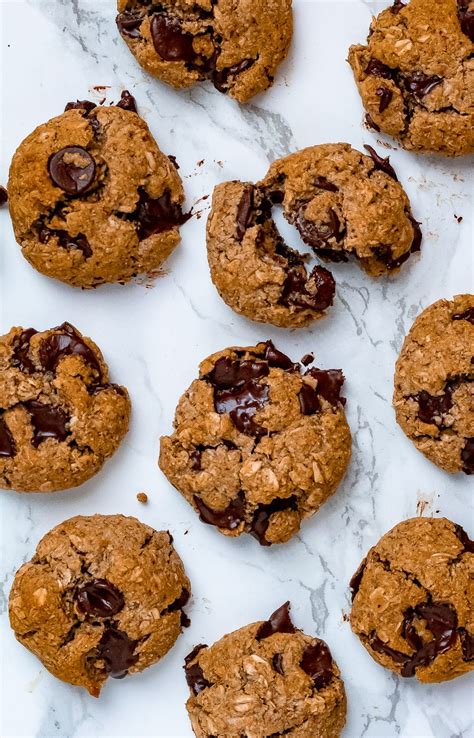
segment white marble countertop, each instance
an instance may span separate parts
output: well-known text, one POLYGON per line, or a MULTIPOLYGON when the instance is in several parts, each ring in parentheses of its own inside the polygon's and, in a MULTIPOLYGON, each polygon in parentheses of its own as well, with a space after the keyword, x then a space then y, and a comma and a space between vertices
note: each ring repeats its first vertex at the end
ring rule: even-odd
MULTIPOLYGON (((192 738, 184 703, 188 693, 182 672, 183 658, 197 642, 211 643, 227 631, 265 617, 290 598, 296 625, 327 640, 343 674, 350 708, 344 738, 466 738, 474 735, 472 675, 445 684, 428 686, 397 678, 374 663, 343 620, 349 606, 347 583, 367 549, 396 522, 416 514, 445 515, 462 524, 474 537, 472 478, 446 475, 419 455, 395 423, 391 403, 393 366, 405 334, 420 310, 439 298, 473 290, 472 211, 469 163, 412 155, 393 147, 391 159, 411 198, 415 217, 423 222, 424 242, 421 257, 413 258, 397 277, 373 281, 354 265, 333 265, 338 297, 327 319, 295 333, 255 324, 236 315, 221 302, 209 278, 204 239, 208 200, 196 206, 204 212, 182 228, 183 243, 167 264, 167 273, 151 288, 135 285, 82 292, 41 276, 28 265, 15 242, 6 208, 1 211, 1 333, 16 325, 46 328, 68 320, 97 341, 111 367, 113 379, 130 387, 134 410, 131 430, 120 450, 100 475, 80 489, 53 495, 1 494, 0 646, 2 737, 73 738, 143 736, 192 738), (202 523, 156 467, 159 435, 169 432, 177 399, 194 377, 200 358, 231 344, 248 345, 269 338, 295 359, 312 350, 323 367, 342 367, 347 377, 348 416, 354 437, 353 461, 342 487, 291 543, 266 550, 252 539, 228 540, 202 523), (170 530, 193 583, 192 623, 163 662, 124 682, 109 681, 99 701, 53 678, 32 655, 16 642, 8 626, 7 599, 14 570, 31 556, 41 535, 67 517, 98 512, 134 514, 153 526, 170 530), (135 500, 138 491, 146 491, 151 499, 146 507, 135 500)), ((68 100, 102 97, 93 87, 106 84, 107 99, 114 100, 122 88, 130 89, 164 152, 178 156, 189 206, 210 193, 217 181, 260 178, 273 158, 315 143, 346 141, 359 148, 365 143, 385 145, 363 126, 360 104, 345 57, 350 43, 365 40, 371 13, 388 3, 295 1, 295 39, 291 55, 281 69, 274 88, 243 108, 206 85, 179 94, 143 74, 116 32, 114 0, 1 0, 1 138, 0 183, 6 183, 9 162, 17 145, 37 125, 60 113, 68 100)))

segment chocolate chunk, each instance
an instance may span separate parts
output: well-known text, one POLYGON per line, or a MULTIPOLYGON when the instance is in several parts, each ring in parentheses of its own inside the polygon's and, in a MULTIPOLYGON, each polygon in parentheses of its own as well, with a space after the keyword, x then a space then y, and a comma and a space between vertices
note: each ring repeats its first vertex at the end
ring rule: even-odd
POLYGON ((340 242, 344 234, 344 229, 341 229, 341 225, 338 217, 333 209, 329 209, 328 214, 328 221, 317 223, 306 220, 304 216, 304 209, 300 209, 296 219, 295 224, 304 242, 314 249, 324 248, 331 239, 340 242))
POLYGON ((196 471, 201 470, 202 455, 202 451, 198 447, 196 450, 189 454, 189 457, 191 461, 191 468, 196 471))
POLYGON ((254 185, 247 185, 244 189, 243 194, 237 209, 236 224, 237 222, 237 237, 239 241, 243 240, 246 230, 250 226, 254 209, 254 185))
POLYGON ((112 678, 120 679, 126 676, 129 668, 133 666, 138 660, 139 656, 134 654, 138 641, 130 639, 126 633, 113 627, 106 628, 96 649, 96 658, 103 660, 104 664, 105 670, 112 678))
POLYGON ((340 370, 323 370, 316 368, 312 368, 306 372, 306 375, 311 377, 317 380, 316 393, 324 398, 328 402, 336 408, 339 404, 346 405, 346 399, 341 397, 340 395, 345 379, 343 372, 340 370))
POLYGON ((412 225, 414 232, 414 236, 411 248, 410 253, 414 253, 421 250, 422 237, 422 233, 419 222, 415 220, 411 214, 409 214, 408 217, 412 225))
POLYGON ((191 620, 187 614, 183 611, 181 611, 180 622, 180 624, 182 628, 186 628, 190 627, 191 623, 191 620))
POLYGON ((298 397, 302 414, 307 416, 312 415, 320 411, 321 407, 320 402, 315 389, 308 384, 304 383, 301 388, 298 397))
POLYGON ((167 607, 167 611, 172 612, 180 610, 187 604, 190 598, 190 592, 185 588, 183 588, 181 593, 178 598, 177 598, 167 607))
POLYGON ((323 267, 317 266, 316 265, 309 276, 297 269, 289 268, 284 284, 280 300, 282 304, 289 306, 294 306, 300 308, 321 311, 329 307, 333 302, 335 291, 335 281, 331 273, 323 267))
POLYGON ((317 188, 332 192, 338 192, 338 187, 329 181, 326 177, 322 176, 317 176, 314 181, 314 184, 317 188))
POLYGON ((214 403, 216 411, 220 414, 228 413, 235 427, 243 434, 256 436, 265 434, 266 430, 254 422, 254 417, 257 411, 263 408, 265 404, 269 401, 269 386, 261 384, 254 380, 251 380, 241 385, 227 389, 216 389, 214 392, 214 403))
POLYGON ((402 676, 407 677, 414 676, 417 668, 421 666, 427 666, 440 654, 444 653, 453 646, 457 638, 457 613, 448 605, 433 603, 419 604, 414 608, 410 608, 405 614, 403 626, 403 634, 410 646, 415 650, 415 654, 408 658, 402 669, 402 676), (433 637, 429 642, 425 643, 412 623, 417 618, 424 620, 433 637))
POLYGON ((458 630, 461 642, 463 657, 465 661, 474 661, 474 635, 467 632, 464 628, 458 630))
POLYGON ((450 411, 453 405, 452 395, 455 388, 448 386, 443 394, 439 396, 433 396, 424 390, 412 397, 419 403, 419 408, 417 414, 418 418, 425 423, 438 425, 440 428, 442 424, 442 416, 450 411))
POLYGON ((43 226, 39 234, 39 239, 41 243, 47 243, 52 235, 58 236, 58 245, 68 250, 77 249, 81 251, 86 259, 91 257, 93 252, 89 243, 85 235, 83 233, 73 237, 69 235, 66 231, 60 230, 51 230, 43 226))
POLYGON ((135 97, 131 95, 131 93, 127 90, 122 91, 120 101, 116 105, 116 107, 136 113, 138 113, 136 101, 135 97))
POLYGON ((0 458, 11 458, 15 456, 16 452, 16 448, 14 440, 12 435, 4 419, 0 413, 0 458))
POLYGON ((201 650, 202 650, 208 647, 202 644, 195 647, 189 655, 185 657, 185 675, 187 683, 192 692, 195 696, 202 692, 205 689, 212 686, 210 682, 205 679, 202 668, 198 663, 190 665, 193 660, 194 660, 201 650))
POLYGON ((256 640, 259 641, 263 640, 277 633, 287 633, 292 634, 296 632, 296 629, 291 620, 290 613, 290 604, 289 601, 285 603, 272 614, 269 619, 260 625, 255 636, 256 640))
POLYGON ((383 158, 378 155, 374 148, 368 145, 364 145, 364 147, 369 153, 375 165, 375 168, 384 172, 396 181, 398 181, 397 176, 393 168, 390 163, 390 157, 383 158))
POLYGON ((171 155, 168 155, 168 158, 171 162, 177 171, 181 168, 180 167, 175 156, 171 155))
POLYGON ((367 558, 364 558, 354 575, 352 577, 349 585, 352 591, 351 596, 352 603, 360 588, 367 562, 367 558))
POLYGON ((472 324, 474 324, 474 307, 472 307, 461 313, 454 314, 452 317, 453 320, 465 320, 471 323, 472 324))
POLYGON ((70 146, 62 149, 51 156, 48 162, 48 172, 54 184, 70 195, 79 195, 85 192, 90 186, 94 180, 96 172, 96 165, 94 160, 90 154, 84 148, 77 146, 70 146))
POLYGON ((240 526, 244 519, 246 501, 243 492, 240 492, 236 498, 230 502, 228 506, 223 510, 214 510, 207 506, 200 497, 194 494, 194 501, 198 509, 200 518, 204 523, 228 530, 234 530, 240 526))
POLYGON ((290 371, 294 369, 296 365, 292 362, 290 358, 278 350, 270 340, 266 344, 264 357, 270 367, 280 368, 286 371, 290 371))
POLYGON ((242 360, 233 360, 222 356, 216 363, 212 371, 203 378, 209 381, 215 388, 222 389, 231 389, 236 387, 251 380, 268 376, 269 372, 268 364, 264 361, 242 360))
POLYGON ((178 20, 162 13, 153 15, 151 22, 150 29, 155 50, 163 60, 172 62, 181 61, 190 63, 194 60, 196 55, 193 48, 193 35, 183 32, 182 28, 178 20))
POLYGON ((468 36, 471 41, 474 42, 474 10, 470 6, 470 0, 457 0, 458 8, 458 14, 461 27, 463 33, 468 36))
POLYGON ((139 30, 144 18, 140 13, 127 11, 116 16, 116 23, 120 33, 125 36, 136 39, 141 37, 140 30, 139 30))
POLYGON ((86 100, 78 100, 75 102, 68 102, 65 107, 64 112, 74 109, 79 109, 84 111, 86 115, 90 112, 97 107, 96 103, 86 100))
POLYGON ((102 370, 96 353, 84 342, 82 338, 71 324, 66 322, 53 330, 58 332, 54 332, 42 341, 39 352, 41 364, 45 371, 55 372, 61 359, 66 356, 77 355, 81 356, 88 365, 95 371, 98 376, 99 382, 102 378, 102 370))
POLYGON ((393 92, 386 87, 382 86, 376 89, 375 93, 379 98, 379 114, 385 111, 389 105, 393 97, 393 92))
POLYGON ((314 355, 311 353, 309 353, 304 355, 301 359, 301 363, 303 366, 307 366, 314 362, 314 355))
POLYGON ((264 505, 259 505, 256 510, 251 525, 250 534, 263 546, 271 546, 270 542, 266 540, 266 535, 270 522, 271 515, 277 512, 288 510, 297 510, 297 497, 294 495, 287 498, 276 498, 271 503, 264 505))
POLYGON ((282 654, 278 653, 273 656, 272 661, 272 665, 274 670, 281 675, 284 675, 283 664, 283 658, 282 654))
POLYGON ((390 647, 384 642, 374 633, 372 633, 369 638, 369 643, 372 649, 377 652, 384 654, 390 657, 394 662, 403 664, 409 659, 408 655, 394 649, 390 647))
POLYGON ((228 89, 228 83, 229 77, 239 75, 251 67, 255 64, 255 59, 245 59, 240 62, 222 70, 215 69, 210 75, 210 77, 216 89, 224 94, 228 89))
POLYGON ((326 248, 313 248, 313 250, 317 256, 327 261, 338 263, 344 263, 349 261, 347 254, 341 249, 341 250, 326 248))
POLYGON ((365 122, 367 127, 372 129, 376 131, 376 132, 380 132, 380 128, 375 122, 372 118, 369 113, 366 113, 365 118, 365 122))
POLYGON ((468 438, 462 451, 461 452, 461 459, 463 463, 463 470, 465 474, 470 475, 474 474, 474 438, 468 438))
POLYGON ((410 75, 405 75, 402 79, 406 90, 420 99, 432 91, 438 85, 443 82, 443 79, 435 75, 429 76, 420 71, 416 71, 410 75))
POLYGON ((402 9, 406 7, 406 3, 401 2, 401 0, 395 0, 391 8, 391 12, 394 14, 398 14, 402 9))
POLYGON ((460 540, 464 547, 465 551, 470 553, 474 553, 474 541, 470 539, 468 535, 462 527, 462 526, 455 524, 455 534, 460 540))
POLYGON ((0 187, 0 207, 4 206, 8 201, 8 193, 5 187, 1 186, 0 187))
POLYGON ((76 588, 74 596, 78 611, 85 615, 90 615, 103 618, 110 617, 117 614, 124 607, 124 599, 123 595, 119 589, 105 579, 93 579, 76 588))
POLYGON ((166 190, 161 197, 153 199, 148 194, 143 188, 139 188, 139 199, 136 211, 131 218, 138 221, 137 232, 139 240, 141 241, 153 235, 168 231, 176 227, 183 225, 191 217, 190 214, 184 213, 183 214, 181 204, 172 202, 170 190, 166 190))
POLYGON ((283 204, 285 195, 284 191, 280 190, 272 190, 267 192, 267 196, 271 203, 276 204, 283 204))
POLYGON ((275 246, 275 254, 285 259, 289 267, 295 267, 303 265, 304 263, 302 256, 295 250, 288 247, 281 238, 276 241, 275 246))
POLYGON ((33 362, 29 356, 30 344, 31 339, 37 332, 35 329, 31 328, 23 331, 13 342, 12 366, 27 374, 32 374, 37 370, 33 362))
POLYGON ((387 79, 393 78, 394 74, 394 70, 389 67, 378 60, 374 58, 372 58, 365 69, 365 73, 370 76, 375 76, 387 79))
POLYGON ((323 689, 329 684, 333 676, 333 662, 331 654, 326 644, 320 641, 314 645, 307 646, 304 650, 300 664, 301 669, 310 676, 317 690, 323 689))
POLYGON ((25 408, 29 414, 33 429, 32 445, 36 448, 44 441, 49 438, 53 438, 60 442, 64 441, 69 436, 69 431, 66 427, 71 419, 60 407, 45 404, 34 400, 23 403, 25 408))

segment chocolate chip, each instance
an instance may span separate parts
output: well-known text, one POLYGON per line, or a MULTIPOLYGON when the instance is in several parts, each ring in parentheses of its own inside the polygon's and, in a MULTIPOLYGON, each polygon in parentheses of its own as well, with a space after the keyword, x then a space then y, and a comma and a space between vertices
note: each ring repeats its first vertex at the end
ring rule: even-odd
POLYGON ((1 186, 0 187, 0 207, 4 206, 8 201, 8 193, 5 187, 1 186))
POLYGON ((130 639, 126 633, 113 627, 106 628, 96 649, 96 657, 104 661, 105 671, 113 678, 120 679, 125 677, 129 670, 138 660, 139 656, 134 654, 138 641, 130 639))
POLYGON ((191 468, 196 471, 201 470, 202 455, 202 451, 199 449, 197 449, 188 455, 191 461, 191 468))
POLYGON ((364 558, 354 575, 352 577, 349 585, 352 591, 351 594, 351 598, 352 602, 353 602, 360 588, 363 577, 367 563, 367 558, 364 558))
POLYGON ((463 470, 465 474, 470 475, 474 474, 474 438, 468 438, 462 451, 461 452, 461 459, 463 463, 463 470))
POLYGON ((212 384, 215 388, 222 389, 230 389, 238 386, 251 380, 268 376, 269 372, 268 363, 264 361, 242 360, 233 360, 222 356, 216 363, 212 371, 207 374, 204 378, 212 384))
POLYGON ((16 452, 16 448, 14 440, 12 435, 4 419, 0 413, 0 458, 11 458, 15 456, 16 452))
POLYGON ((334 407, 337 407, 339 403, 345 405, 347 400, 340 395, 345 379, 343 372, 340 370, 322 370, 318 368, 312 368, 306 372, 306 375, 311 377, 317 380, 316 393, 321 396, 334 407))
POLYGON ((190 664, 203 649, 207 648, 207 645, 200 644, 194 648, 192 652, 187 656, 185 658, 185 675, 187 683, 192 692, 195 696, 201 693, 205 689, 212 686, 210 682, 205 678, 201 667, 198 663, 191 665, 190 664))
POLYGON ((393 78, 394 72, 391 68, 381 62, 377 59, 371 58, 366 68, 365 69, 365 73, 370 76, 375 76, 387 79, 393 78))
POLYGON ((459 629, 459 633, 461 642, 463 657, 465 661, 474 661, 474 635, 470 634, 463 628, 459 629))
POLYGON ((295 224, 304 242, 312 247, 313 249, 324 248, 332 238, 339 243, 343 237, 344 233, 337 215, 333 209, 328 209, 328 221, 316 223, 306 220, 304 216, 304 209, 300 209, 296 219, 295 224))
POLYGON ((281 653, 278 653, 273 656, 272 661, 272 665, 274 670, 281 675, 284 675, 283 664, 283 657, 281 653))
POLYGON ((309 353, 304 355, 301 359, 301 364, 304 366, 309 366, 314 360, 314 355, 311 353, 309 353))
POLYGON ((34 328, 24 330, 18 337, 16 337, 13 343, 12 366, 27 374, 33 374, 36 370, 36 368, 29 356, 30 344, 31 339, 37 332, 34 328))
POLYGON ((393 168, 390 163, 390 157, 383 158, 378 155, 374 148, 368 145, 364 145, 364 147, 369 153, 374 163, 376 169, 380 170, 384 172, 396 181, 398 181, 397 176, 393 168))
POLYGON ((42 341, 39 352, 41 364, 45 371, 55 372, 61 359, 67 356, 76 355, 81 356, 84 360, 95 372, 98 376, 99 382, 102 377, 102 370, 97 355, 84 341, 72 325, 66 322, 54 329, 55 332, 50 335, 42 341))
POLYGON ((308 384, 304 383, 301 388, 298 397, 302 414, 308 416, 313 415, 321 410, 320 402, 315 389, 308 384))
POLYGON ((458 8, 458 12, 461 28, 463 33, 468 36, 471 41, 474 42, 474 10, 470 6, 471 4, 470 0, 457 0, 458 8))
POLYGON ((326 177, 322 176, 317 176, 314 181, 314 184, 317 188, 332 192, 338 192, 338 187, 329 181, 326 177))
POLYGON ((256 640, 259 641, 263 640, 277 633, 287 633, 292 634, 296 632, 296 629, 291 620, 290 613, 290 603, 287 601, 271 615, 269 619, 260 625, 255 636, 256 640))
POLYGON ((317 690, 323 689, 329 684, 333 676, 333 662, 331 654, 327 646, 324 642, 320 641, 314 645, 310 645, 305 648, 300 665, 301 669, 310 676, 317 690))
POLYGON ((108 581, 104 579, 93 579, 76 588, 74 596, 78 610, 81 614, 105 618, 116 614, 124 607, 124 597, 120 590, 108 581))
POLYGON ((386 87, 382 86, 376 89, 375 93, 379 98, 379 114, 385 111, 389 105, 393 97, 393 92, 386 87))
POLYGON ((222 70, 215 69, 210 75, 210 77, 216 89, 224 94, 228 89, 228 83, 229 77, 239 75, 251 67, 255 64, 255 59, 245 59, 240 62, 222 70))
POLYGON ((228 530, 234 530, 238 528, 243 521, 245 512, 246 502, 243 492, 240 492, 236 498, 230 502, 228 506, 223 510, 215 510, 207 506, 200 497, 194 494, 194 501, 198 509, 200 518, 204 523, 228 530))
POLYGON ((164 14, 164 13, 152 15, 150 29, 155 50, 163 60, 172 62, 181 61, 190 63, 194 60, 196 55, 193 48, 193 35, 183 32, 180 24, 178 20, 164 14))
POLYGON ((420 71, 416 71, 410 75, 404 75, 402 79, 406 90, 420 99, 429 93, 444 80, 436 75, 429 76, 420 71))
POLYGON ((97 107, 96 103, 86 100, 78 100, 75 102, 68 102, 65 107, 64 112, 74 109, 79 109, 84 111, 86 115, 90 112, 97 107))
POLYGON ((116 23, 120 33, 125 36, 136 39, 136 38, 140 38, 140 27, 144 19, 140 13, 136 13, 129 11, 127 11, 116 16, 116 23))
POLYGON ((333 302, 335 291, 335 281, 331 273, 323 267, 317 266, 316 265, 309 276, 297 269, 289 268, 284 284, 280 300, 282 304, 289 306, 294 306, 300 308, 321 311, 329 307, 333 302))
POLYGON ((60 442, 64 441, 68 437, 69 433, 67 426, 71 418, 60 407, 44 404, 38 401, 29 401, 24 403, 25 408, 29 414, 33 429, 32 445, 36 448, 44 441, 49 438, 53 438, 60 442))
POLYGON ((440 654, 444 653, 453 646, 457 638, 457 613, 448 605, 433 603, 425 603, 409 609, 405 614, 403 626, 403 634, 410 646, 415 650, 415 654, 408 658, 402 669, 402 676, 410 677, 415 675, 416 669, 420 666, 427 666, 440 654), (417 618, 424 620, 428 629, 433 634, 433 639, 425 643, 412 623, 417 618))
POLYGON ((136 211, 131 217, 138 222, 137 233, 140 241, 141 241, 153 235, 168 231, 176 227, 183 225, 192 216, 182 212, 181 204, 172 202, 170 190, 166 190, 162 196, 155 199, 148 195, 143 188, 139 188, 139 199, 136 211))
POLYGON ((254 185, 246 185, 237 209, 236 221, 237 225, 237 237, 239 241, 242 241, 245 235, 246 230, 250 226, 252 218, 254 206, 254 185))
POLYGON ((453 405, 452 395, 455 388, 448 386, 444 394, 437 396, 433 396, 424 390, 412 397, 418 402, 419 408, 417 414, 418 418, 423 422, 429 424, 442 425, 442 416, 450 411, 453 405))
POLYGON ((127 90, 122 91, 120 101, 116 105, 116 107, 129 111, 136 113, 138 113, 138 111, 135 97, 131 95, 131 93, 127 90))
POLYGON ((365 122, 367 127, 372 129, 376 131, 376 132, 380 132, 380 128, 375 122, 372 118, 369 113, 366 113, 365 118, 365 122))
POLYGON ((293 495, 288 498, 276 498, 271 503, 264 505, 259 505, 254 514, 251 525, 250 534, 263 546, 269 546, 272 544, 266 538, 266 533, 269 527, 271 515, 277 512, 288 510, 297 510, 297 497, 293 495))
POLYGON ((270 340, 266 343, 264 358, 270 367, 280 368, 286 371, 290 371, 294 369, 295 365, 290 358, 278 350, 270 340))
POLYGON ((51 156, 48 162, 48 172, 54 184, 70 195, 79 195, 85 192, 90 186, 94 180, 96 172, 96 165, 94 160, 87 150, 78 146, 70 146, 62 149, 51 156))
POLYGON ((453 315, 452 318, 454 320, 465 320, 473 324, 474 324, 474 307, 471 307, 462 313, 458 313, 453 315))
POLYGON ((466 552, 474 553, 474 541, 470 539, 468 535, 462 527, 462 526, 455 524, 455 533, 463 545, 466 552))

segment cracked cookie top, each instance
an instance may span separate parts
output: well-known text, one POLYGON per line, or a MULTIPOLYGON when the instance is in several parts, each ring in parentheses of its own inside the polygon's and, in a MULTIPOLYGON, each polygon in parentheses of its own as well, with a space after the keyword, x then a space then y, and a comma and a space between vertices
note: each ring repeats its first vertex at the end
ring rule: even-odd
POLYGON ((128 428, 130 413, 130 401, 126 388, 109 382, 108 368, 99 349, 90 339, 82 336, 69 322, 55 328, 40 332, 34 329, 12 328, 8 334, 0 338, 0 488, 29 492, 51 492, 78 486, 98 472, 104 463, 117 449, 128 428))
POLYGON ((474 574, 474 545, 463 528, 444 518, 438 519, 413 518, 400 523, 385 535, 369 552, 351 581, 353 601, 351 620, 352 629, 375 660, 383 666, 405 677, 416 677, 423 682, 438 682, 450 680, 474 669, 474 624, 472 618, 474 607, 474 593, 472 585, 474 574))
POLYGON ((8 187, 10 211, 16 238, 26 259, 40 272, 75 286, 90 288, 105 283, 124 283, 141 274, 156 276, 162 264, 180 242, 179 226, 189 218, 181 211, 185 194, 174 162, 160 151, 146 124, 138 115, 133 97, 125 90, 118 105, 103 107, 85 100, 68 104, 63 114, 40 126, 21 143, 12 160, 8 187))
POLYGON ((404 342, 395 370, 394 405, 398 422, 407 436, 426 457, 446 471, 453 473, 462 471, 467 474, 474 474, 474 295, 457 295, 452 301, 440 300, 423 311, 415 321, 404 342))
POLYGON ((421 246, 421 231, 411 212, 409 201, 388 158, 382 158, 371 147, 367 147, 369 155, 364 155, 347 144, 339 143, 311 147, 274 162, 263 180, 257 184, 238 182, 226 182, 215 187, 207 229, 207 250, 212 279, 223 300, 233 309, 251 319, 284 327, 300 327, 324 316, 335 296, 335 281, 329 270, 319 264, 307 270, 308 257, 286 245, 279 233, 272 215, 273 208, 281 205, 285 219, 296 228, 302 239, 318 258, 328 262, 344 262, 352 258, 372 277, 394 272, 421 246))
POLYGON ((181 561, 173 547, 169 532, 159 532, 131 517, 94 515, 90 517, 76 517, 66 521, 47 533, 40 542, 32 559, 21 567, 15 577, 9 600, 10 622, 18 640, 38 657, 45 667, 59 679, 84 688, 97 698, 108 676, 120 679, 130 673, 139 672, 156 662, 170 650, 184 627, 191 623, 183 611, 192 591, 181 561))
POLYGON ((366 119, 369 126, 397 138, 406 149, 438 153, 448 156, 464 155, 474 151, 474 3, 470 0, 412 0, 407 3, 396 0, 395 4, 378 15, 372 22, 367 45, 353 45, 349 51, 349 60, 367 114, 366 119))
POLYGON ((195 735, 199 738, 240 738, 245 735, 255 738, 268 738, 285 735, 301 738, 316 736, 320 738, 337 738, 344 727, 346 715, 346 700, 344 686, 339 670, 325 642, 302 633, 291 622, 288 601, 271 615, 268 621, 253 623, 225 636, 211 646, 199 645, 186 658, 185 673, 191 696, 186 705, 195 735))
MULTIPOLYGON (((264 546, 287 541, 299 530, 302 519, 312 515, 336 490, 347 468, 351 454, 351 437, 344 411, 345 399, 340 396, 345 377, 340 370, 307 369, 291 361, 269 341, 250 348, 230 348, 214 354, 202 362, 199 375, 179 401, 175 417, 173 435, 161 437, 159 466, 169 480, 193 506, 203 522, 217 527, 220 532, 235 537, 247 531, 264 546)), ((307 356, 304 364, 314 360, 307 356)))
POLYGON ((157 4, 149 0, 118 0, 119 13, 116 20, 120 34, 139 63, 148 72, 176 88, 187 88, 202 80, 210 80, 217 89, 242 103, 271 86, 278 66, 287 55, 292 36, 292 0, 187 0, 169 0, 157 4))

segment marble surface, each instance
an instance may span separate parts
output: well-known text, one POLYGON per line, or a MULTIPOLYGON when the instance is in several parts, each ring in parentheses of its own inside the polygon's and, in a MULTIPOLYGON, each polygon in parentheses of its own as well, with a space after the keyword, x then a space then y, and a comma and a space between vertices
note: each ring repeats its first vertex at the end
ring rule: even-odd
MULTIPOLYGON (((359 148, 368 142, 383 152, 388 144, 363 128, 360 104, 345 57, 350 44, 364 40, 371 14, 388 3, 295 1, 295 41, 272 90, 243 108, 206 85, 179 94, 143 74, 115 30, 113 0, 0 0, 2 75, 0 182, 6 183, 9 160, 20 141, 38 124, 59 113, 70 99, 116 99, 121 88, 130 89, 164 152, 177 155, 189 203, 200 214, 182 228, 183 243, 167 264, 166 274, 152 286, 107 287, 84 293, 38 275, 21 256, 5 208, 1 213, 1 329, 5 333, 11 325, 50 327, 67 319, 98 341, 111 367, 113 379, 130 387, 134 410, 131 430, 119 452, 98 477, 78 490, 52 495, 1 494, 1 531, 0 612, 2 737, 73 738, 143 736, 191 738, 192 734, 184 706, 188 691, 182 673, 183 658, 197 642, 212 642, 226 632, 266 616, 289 598, 296 625, 327 640, 346 680, 349 708, 345 737, 464 738, 474 735, 472 675, 435 687, 399 679, 375 664, 352 634, 345 618, 349 608, 348 580, 369 547, 397 521, 419 514, 448 516, 474 534, 472 478, 444 474, 418 454, 395 424, 391 403, 393 368, 402 340, 416 315, 436 299, 473 290, 471 161, 445 161, 390 148, 391 158, 408 192, 425 236, 421 257, 412 259, 397 277, 373 281, 353 265, 334 265, 338 296, 329 317, 307 329, 291 332, 254 324, 234 314, 221 301, 210 282, 204 244, 205 222, 213 185, 223 180, 260 178, 274 158, 314 143, 346 141, 359 148), (229 344, 247 345, 269 337, 295 359, 312 350, 323 367, 343 367, 347 377, 348 414, 354 441, 352 464, 340 490, 290 543, 266 551, 250 538, 229 541, 198 521, 193 511, 161 474, 156 465, 159 435, 169 431, 177 398, 195 376, 199 359, 229 344), (15 569, 31 556, 41 535, 70 515, 98 513, 134 514, 151 525, 170 530, 193 583, 192 624, 163 662, 124 682, 109 681, 99 701, 54 679, 30 653, 17 644, 8 626, 7 597, 15 569), (151 499, 146 507, 135 500, 138 491, 146 491, 151 499)), ((291 244, 299 243, 296 230, 290 233, 291 244)))

